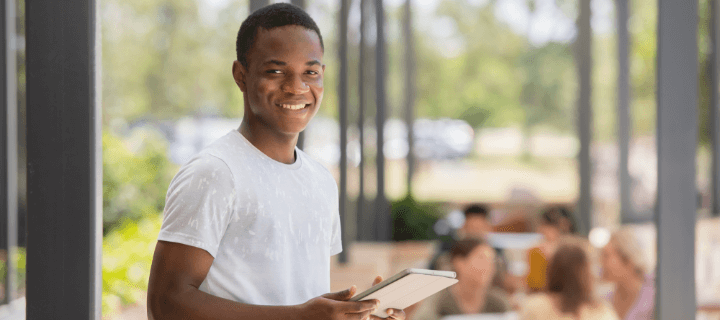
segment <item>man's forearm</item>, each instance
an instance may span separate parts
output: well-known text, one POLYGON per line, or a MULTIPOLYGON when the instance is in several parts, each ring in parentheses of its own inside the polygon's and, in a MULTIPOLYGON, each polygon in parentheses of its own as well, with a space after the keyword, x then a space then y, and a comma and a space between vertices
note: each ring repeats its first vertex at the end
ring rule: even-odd
POLYGON ((148 316, 150 320, 181 319, 205 319, 222 320, 253 319, 264 320, 287 319, 302 319, 300 306, 264 306, 244 304, 208 294, 192 287, 179 292, 154 295, 149 295, 148 302, 148 316))

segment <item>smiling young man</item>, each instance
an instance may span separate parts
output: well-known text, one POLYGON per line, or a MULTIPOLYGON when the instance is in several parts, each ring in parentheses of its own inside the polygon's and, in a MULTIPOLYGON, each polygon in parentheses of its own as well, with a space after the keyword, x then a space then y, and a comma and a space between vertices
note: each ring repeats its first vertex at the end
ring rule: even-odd
MULTIPOLYGON (((314 21, 300 8, 287 4, 275 4, 256 11, 243 22, 237 37, 237 58, 232 67, 232 74, 244 97, 244 116, 240 126, 204 149, 180 169, 168 188, 163 222, 153 260, 148 291, 148 317, 155 319, 369 319, 378 301, 348 302, 356 290, 355 286, 342 292, 330 293, 330 257, 341 251, 337 185, 329 172, 296 147, 298 136, 319 109, 323 97, 324 48, 320 32, 314 21)), ((405 319, 403 310, 392 310, 392 318, 405 319)), ((372 285, 382 280, 378 276, 372 285)))

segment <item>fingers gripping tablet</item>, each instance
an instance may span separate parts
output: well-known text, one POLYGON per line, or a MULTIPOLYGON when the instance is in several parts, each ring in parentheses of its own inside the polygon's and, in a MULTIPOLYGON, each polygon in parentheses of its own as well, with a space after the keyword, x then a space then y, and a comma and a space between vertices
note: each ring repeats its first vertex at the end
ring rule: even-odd
POLYGON ((429 270, 423 269, 407 269, 365 291, 354 296, 350 301, 361 301, 365 300, 376 299, 380 301, 378 309, 373 315, 384 318, 388 316, 385 311, 390 308, 395 309, 404 309, 458 282, 454 272, 429 270))

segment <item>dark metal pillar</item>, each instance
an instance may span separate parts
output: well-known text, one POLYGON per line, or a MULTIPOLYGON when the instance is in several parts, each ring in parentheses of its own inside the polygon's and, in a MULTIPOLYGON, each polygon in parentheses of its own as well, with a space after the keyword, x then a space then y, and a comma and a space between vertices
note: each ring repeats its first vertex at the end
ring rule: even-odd
POLYGON ((695 176, 695 165, 698 131, 697 121, 698 95, 698 44, 697 40, 698 10, 697 0, 680 1, 668 0, 658 0, 658 45, 657 94, 658 108, 657 115, 658 181, 656 221, 657 227, 657 292, 655 305, 658 319, 694 319, 696 311, 694 264, 695 258, 695 231, 697 206, 695 176))
POLYGON ((710 60, 711 64, 710 80, 711 86, 711 97, 709 126, 710 126, 712 149, 712 169, 711 173, 712 187, 712 199, 711 214, 714 216, 720 216, 720 99, 719 95, 720 85, 720 33, 718 19, 718 0, 710 0, 711 9, 710 30, 710 36, 712 45, 711 56, 710 60))
POLYGON ((27 319, 101 319, 101 309, 102 180, 99 95, 97 71, 100 67, 99 30, 96 26, 97 8, 95 0, 56 1, 52 0, 26 1, 27 103, 27 180, 28 196, 27 281, 27 319))
POLYGON ((251 13, 265 6, 269 5, 269 0, 250 0, 249 3, 249 7, 250 13, 251 13))
MULTIPOLYGON (((341 0, 339 19, 339 52, 338 50, 340 64, 338 88, 339 108, 340 136, 340 171, 339 200, 341 224, 344 231, 346 227, 347 205, 347 129, 348 125, 347 121, 348 85, 348 60, 347 53, 348 39, 347 35, 348 31, 348 22, 349 0, 341 0)), ((347 250, 343 250, 339 257, 340 263, 347 263, 347 250)), ((346 248, 348 232, 342 232, 343 244, 346 248)))
POLYGON ((377 176, 377 193, 375 201, 376 233, 376 240, 381 241, 385 241, 390 240, 391 234, 392 223, 390 215, 390 206, 385 195, 385 171, 384 142, 384 126, 386 118, 386 59, 385 36, 384 32, 385 24, 385 17, 383 4, 383 0, 375 0, 376 35, 376 105, 377 109, 376 114, 377 150, 376 162, 377 176))
POLYGON ((405 120, 407 125, 408 131, 407 139, 408 143, 407 167, 407 192, 408 196, 412 196, 412 183, 415 166, 414 149, 414 132, 413 128, 415 97, 415 53, 413 32, 412 23, 412 4, 411 0, 406 0, 405 7, 404 25, 403 29, 405 44, 405 109, 405 120))
POLYGON ((16 275, 15 259, 17 244, 18 190, 18 135, 17 84, 16 57, 16 13, 14 0, 5 0, 0 6, 0 25, 3 43, 3 50, 0 50, 0 67, 3 77, 0 86, 0 101, 3 101, 4 107, 0 113, 0 228, 2 248, 6 255, 6 271, 2 304, 6 304, 15 299, 16 275))
POLYGON ((592 109, 591 105, 592 65, 592 53, 591 49, 592 37, 592 32, 590 24, 591 13, 590 0, 580 0, 580 10, 577 22, 578 28, 578 34, 576 40, 577 57, 576 62, 578 70, 579 82, 578 119, 577 125, 580 143, 580 150, 578 154, 580 183, 578 205, 578 212, 580 224, 580 233, 587 235, 591 227, 591 213, 592 209, 591 184, 592 171, 590 149, 592 130, 592 109))
POLYGON ((359 0, 360 4, 360 30, 359 51, 358 74, 358 93, 359 97, 358 108, 359 108, 358 115, 359 143, 360 148, 359 153, 360 162, 359 163, 359 191, 357 201, 357 212, 356 217, 357 223, 356 240, 368 240, 372 238, 367 235, 368 226, 366 223, 368 217, 365 207, 365 176, 364 131, 365 103, 366 94, 365 85, 366 43, 365 36, 366 32, 365 28, 367 16, 366 7, 367 4, 365 0, 359 0))
POLYGON ((627 222, 630 218, 634 217, 632 210, 631 199, 631 180, 628 167, 629 153, 629 147, 631 132, 630 95, 629 70, 629 37, 628 24, 629 20, 628 5, 628 0, 616 0, 618 35, 618 125, 619 167, 620 217, 622 222, 627 222))

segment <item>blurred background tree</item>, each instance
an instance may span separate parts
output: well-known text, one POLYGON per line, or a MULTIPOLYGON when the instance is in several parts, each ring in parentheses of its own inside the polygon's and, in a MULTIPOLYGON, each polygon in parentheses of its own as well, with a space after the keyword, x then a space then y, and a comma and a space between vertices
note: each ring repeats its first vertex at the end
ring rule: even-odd
POLYGON ((146 216, 150 213, 157 213, 163 210, 166 191, 169 183, 178 168, 167 159, 167 146, 160 134, 149 130, 139 130, 125 140, 106 131, 103 134, 103 222, 104 230, 109 231, 124 220, 138 220, 146 216))

